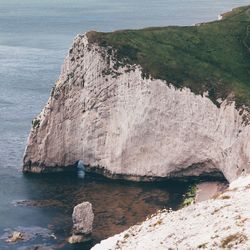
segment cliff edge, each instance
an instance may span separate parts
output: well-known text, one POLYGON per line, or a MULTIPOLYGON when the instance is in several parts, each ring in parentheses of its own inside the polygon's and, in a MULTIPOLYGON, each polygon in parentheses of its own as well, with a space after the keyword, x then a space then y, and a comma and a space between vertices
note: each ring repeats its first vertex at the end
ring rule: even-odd
POLYGON ((91 250, 109 250, 120 249, 124 250, 157 249, 209 249, 213 250, 222 249, 248 249, 250 245, 250 213, 249 208, 250 186, 250 176, 242 177, 231 183, 230 187, 224 193, 213 199, 196 204, 191 205, 178 211, 160 211, 146 220, 146 221, 139 225, 135 225, 122 233, 109 238, 94 246, 91 250))
POLYGON ((155 28, 136 31, 121 31, 113 33, 102 33, 90 32, 76 37, 63 66, 60 77, 52 91, 47 104, 38 117, 34 119, 24 157, 23 172, 47 172, 65 170, 75 166, 80 159, 89 171, 94 171, 110 177, 137 180, 153 180, 158 178, 210 175, 223 175, 231 182, 243 173, 250 173, 250 131, 248 106, 249 84, 249 57, 243 53, 248 53, 248 31, 250 6, 235 10, 232 14, 220 21, 192 27, 177 27, 155 28), (214 44, 210 38, 206 44, 206 32, 211 32, 212 26, 222 38, 225 27, 229 27, 228 44, 223 44, 224 57, 220 58, 222 44, 204 49, 214 44), (181 44, 177 44, 176 41, 184 41, 185 47, 181 44), (233 45, 238 49, 231 50, 233 45), (232 57, 237 59, 233 64, 232 57), (242 74, 237 77, 237 72, 242 74))

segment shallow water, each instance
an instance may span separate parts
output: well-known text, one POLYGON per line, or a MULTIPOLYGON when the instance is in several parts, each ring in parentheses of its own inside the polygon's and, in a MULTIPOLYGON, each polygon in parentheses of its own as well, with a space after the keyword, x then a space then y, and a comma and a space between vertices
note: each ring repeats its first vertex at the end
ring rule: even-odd
POLYGON ((0 249, 21 249, 22 246, 29 246, 42 244, 61 249, 75 249, 65 242, 70 233, 72 225, 71 216, 73 207, 83 201, 88 201, 92 203, 94 211, 95 217, 93 229, 93 242, 81 246, 81 249, 89 249, 90 245, 116 233, 121 232, 131 226, 146 219, 147 215, 155 213, 158 209, 167 208, 171 208, 176 209, 180 203, 187 184, 170 182, 166 183, 136 183, 121 181, 112 181, 96 175, 92 176, 87 175, 85 179, 79 179, 76 174, 67 174, 36 176, 17 176, 19 177, 1 176, 1 187, 5 186, 5 190, 1 192, 0 201, 1 199, 0 216, 1 222, 0 229, 2 241, 0 241, 0 249), (8 244, 4 242, 13 231, 20 231, 27 235, 31 235, 28 241, 21 241, 15 244, 8 244))
MULTIPOLYGON (((250 1, 208 0, 199 1, 189 0, 157 0, 153 1, 145 0, 134 1, 130 0, 67 0, 45 0, 41 1, 31 0, 0 0, 0 239, 6 229, 14 230, 17 226, 26 229, 38 226, 43 233, 32 241, 11 245, 0 240, 0 249, 17 249, 22 246, 40 243, 53 245, 63 241, 70 231, 70 216, 73 205, 85 199, 93 202, 97 218, 95 222, 94 241, 98 240, 126 228, 130 225, 142 220, 145 216, 164 206, 176 206, 183 191, 179 185, 163 183, 164 184, 142 185, 120 182, 112 182, 94 177, 89 177, 83 182, 75 176, 27 177, 20 174, 21 161, 32 119, 38 114, 47 100, 50 90, 58 76, 63 59, 75 35, 90 30, 108 31, 127 28, 140 28, 148 26, 188 25, 216 19, 219 13, 227 11, 235 6, 250 4, 250 1), (55 240, 43 236, 53 233, 59 238, 55 240), (35 207, 33 200, 41 200, 35 207), (29 200, 23 203, 16 201, 29 200)), ((70 246, 60 245, 65 249, 70 246)))

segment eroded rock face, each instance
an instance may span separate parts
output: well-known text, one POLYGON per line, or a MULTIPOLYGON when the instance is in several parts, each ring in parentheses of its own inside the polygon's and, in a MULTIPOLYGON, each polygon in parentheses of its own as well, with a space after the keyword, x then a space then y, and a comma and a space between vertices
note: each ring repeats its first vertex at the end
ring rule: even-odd
POLYGON ((103 48, 93 44, 89 44, 86 36, 78 36, 64 63, 60 77, 53 90, 46 106, 33 124, 25 154, 23 171, 28 172, 42 172, 57 171, 74 166, 80 160, 87 166, 87 170, 101 172, 108 176, 138 180, 145 179, 152 180, 158 177, 172 177, 208 175, 217 172, 222 172, 230 182, 243 172, 250 172, 250 126, 244 123, 245 112, 236 110, 234 102, 223 101, 219 109, 208 97, 193 94, 189 89, 177 89, 161 80, 145 79, 139 66, 118 66, 108 48, 103 48))

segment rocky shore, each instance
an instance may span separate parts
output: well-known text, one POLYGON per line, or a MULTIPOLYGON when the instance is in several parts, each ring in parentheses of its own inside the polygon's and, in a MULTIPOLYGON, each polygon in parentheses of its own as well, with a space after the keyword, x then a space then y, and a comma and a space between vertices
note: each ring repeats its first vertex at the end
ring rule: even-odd
POLYGON ((160 211, 146 220, 143 224, 133 226, 121 234, 111 237, 92 248, 92 250, 108 250, 119 249, 123 250, 128 249, 134 250, 147 249, 213 249, 247 249, 250 245, 250 211, 249 207, 250 197, 250 176, 242 177, 231 183, 228 189, 218 196, 206 201, 191 205, 175 212, 169 211, 160 211))

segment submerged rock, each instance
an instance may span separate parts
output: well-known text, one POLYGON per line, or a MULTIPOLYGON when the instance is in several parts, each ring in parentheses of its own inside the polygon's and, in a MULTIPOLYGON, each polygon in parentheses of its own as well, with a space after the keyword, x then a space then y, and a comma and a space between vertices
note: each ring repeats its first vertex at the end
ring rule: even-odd
POLYGON ((16 206, 20 206, 33 207, 63 207, 64 205, 61 201, 57 200, 54 200, 51 199, 47 200, 21 200, 15 201, 12 203, 16 206))
POLYGON ((14 231, 9 237, 6 241, 8 243, 12 243, 16 242, 20 240, 23 240, 23 236, 24 237, 22 233, 20 232, 14 231))
POLYGON ((74 244, 86 242, 91 240, 91 236, 89 235, 71 235, 73 236, 69 237, 68 241, 70 244, 74 244))
POLYGON ((6 232, 2 235, 0 235, 0 240, 3 240, 9 243, 14 243, 20 241, 27 242, 32 240, 36 240, 38 238, 47 239, 52 237, 50 236, 54 234, 49 230, 50 229, 39 227, 22 227, 20 226, 13 229, 8 228, 4 230, 6 232))
POLYGON ((93 223, 94 219, 94 214, 92 208, 92 204, 88 202, 84 202, 74 207, 74 210, 72 215, 73 225, 73 231, 72 229, 73 234, 68 240, 68 242, 72 244, 77 243, 79 243, 91 240, 91 236, 93 223))
POLYGON ((36 246, 22 247, 18 248, 18 250, 54 250, 55 248, 47 246, 41 245, 34 245, 36 246))

